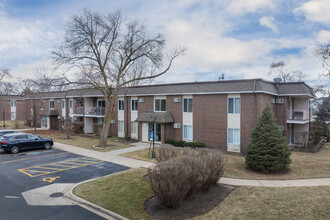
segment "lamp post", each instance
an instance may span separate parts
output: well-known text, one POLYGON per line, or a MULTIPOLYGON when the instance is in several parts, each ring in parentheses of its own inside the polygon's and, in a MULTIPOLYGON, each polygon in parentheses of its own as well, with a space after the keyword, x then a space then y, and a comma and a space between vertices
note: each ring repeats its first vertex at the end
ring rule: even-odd
POLYGON ((155 127, 156 115, 152 116, 151 117, 153 124, 153 134, 152 139, 153 143, 152 154, 152 158, 155 158, 154 146, 155 140, 155 127))

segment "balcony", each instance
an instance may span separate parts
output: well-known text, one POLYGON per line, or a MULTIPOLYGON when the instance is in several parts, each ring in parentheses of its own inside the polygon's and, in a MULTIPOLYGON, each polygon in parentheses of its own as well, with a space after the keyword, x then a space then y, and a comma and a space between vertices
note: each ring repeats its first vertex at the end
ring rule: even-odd
POLYGON ((296 124, 307 124, 309 121, 309 111, 307 110, 296 110, 292 112, 292 117, 290 114, 288 120, 287 118, 287 123, 296 124))
POLYGON ((78 116, 95 117, 104 117, 105 111, 105 107, 84 107, 80 106, 73 109, 73 115, 78 116))

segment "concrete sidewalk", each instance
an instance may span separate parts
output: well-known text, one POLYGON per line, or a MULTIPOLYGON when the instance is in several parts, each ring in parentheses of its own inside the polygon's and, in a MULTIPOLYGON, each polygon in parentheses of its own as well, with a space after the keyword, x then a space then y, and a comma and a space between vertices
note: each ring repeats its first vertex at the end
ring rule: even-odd
MULTIPOLYGON (((147 167, 154 165, 154 163, 133 159, 126 157, 118 156, 121 152, 120 150, 116 150, 118 151, 114 153, 108 152, 100 152, 92 150, 82 148, 70 145, 69 145, 56 142, 54 144, 54 148, 62 150, 80 155, 85 156, 91 157, 109 162, 110 162, 125 166, 132 168, 147 167)), ((137 145, 136 147, 132 147, 131 151, 135 151, 137 150, 146 148, 145 145, 137 145)), ((128 152, 130 151, 125 151, 128 152)))
POLYGON ((312 186, 330 186, 330 178, 310 179, 289 180, 252 180, 240 179, 224 178, 224 177, 220 179, 219 183, 238 186, 251 186, 272 187, 293 187, 312 186))
MULTIPOLYGON (((138 142, 139 143, 134 143, 135 147, 126 148, 118 150, 106 152, 100 152, 86 149, 69 145, 59 143, 55 142, 54 148, 85 156, 91 157, 114 163, 118 164, 132 168, 147 167, 154 165, 154 163, 125 157, 118 155, 123 153, 135 151, 150 147, 148 143, 144 143, 138 142)), ((288 187, 311 186, 330 186, 330 178, 309 179, 289 180, 254 180, 240 179, 226 178, 224 177, 220 179, 219 183, 238 186, 246 186, 281 187, 288 187)))

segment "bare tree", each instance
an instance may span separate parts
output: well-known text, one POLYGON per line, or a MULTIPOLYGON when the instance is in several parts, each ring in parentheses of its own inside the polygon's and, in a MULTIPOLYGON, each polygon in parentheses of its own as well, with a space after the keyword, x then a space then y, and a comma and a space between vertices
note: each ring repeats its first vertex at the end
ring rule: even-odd
POLYGON ((325 72, 319 75, 322 76, 326 76, 330 77, 330 43, 323 45, 317 47, 316 52, 316 56, 320 58, 322 60, 322 64, 325 70, 325 72))
POLYGON ((284 61, 280 61, 280 62, 273 63, 270 65, 270 69, 271 69, 268 75, 272 75, 280 78, 284 81, 282 82, 292 82, 303 81, 303 80, 305 76, 301 71, 295 71, 289 70, 287 69, 285 64, 284 61))
POLYGON ((52 52, 54 60, 59 66, 65 65, 75 72, 75 79, 71 79, 64 73, 62 79, 66 80, 67 84, 77 84, 97 89, 103 94, 106 108, 99 146, 106 147, 107 143, 107 137, 110 125, 116 106, 120 90, 124 87, 160 76, 167 72, 170 68, 174 59, 184 53, 184 49, 176 49, 167 56, 168 62, 163 68, 163 63, 165 40, 162 35, 158 34, 154 36, 150 36, 147 31, 145 26, 137 21, 125 21, 120 12, 111 13, 107 15, 102 15, 85 9, 82 14, 73 17, 68 25, 64 41, 60 46, 52 52))

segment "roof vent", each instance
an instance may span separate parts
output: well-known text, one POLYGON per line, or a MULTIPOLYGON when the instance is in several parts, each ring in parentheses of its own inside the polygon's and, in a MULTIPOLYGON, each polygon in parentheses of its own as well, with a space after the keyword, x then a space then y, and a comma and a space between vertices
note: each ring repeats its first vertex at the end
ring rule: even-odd
POLYGON ((281 83, 282 81, 282 79, 280 78, 275 78, 272 80, 276 83, 281 83))

